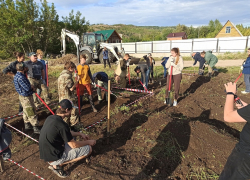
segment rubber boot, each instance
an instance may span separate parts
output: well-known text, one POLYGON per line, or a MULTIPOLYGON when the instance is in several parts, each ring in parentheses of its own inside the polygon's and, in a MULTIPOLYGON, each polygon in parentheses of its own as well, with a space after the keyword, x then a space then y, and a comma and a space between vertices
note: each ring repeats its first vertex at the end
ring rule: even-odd
POLYGON ((40 134, 40 130, 37 126, 33 126, 34 133, 36 134, 40 134))
POLYGON ((93 112, 97 112, 96 108, 95 108, 92 95, 89 95, 89 100, 93 110, 93 112))
POLYGON ((83 96, 80 96, 80 109, 82 109, 83 103, 83 96))
POLYGON ((24 123, 25 127, 25 130, 29 130, 33 129, 33 128, 30 123, 24 123))

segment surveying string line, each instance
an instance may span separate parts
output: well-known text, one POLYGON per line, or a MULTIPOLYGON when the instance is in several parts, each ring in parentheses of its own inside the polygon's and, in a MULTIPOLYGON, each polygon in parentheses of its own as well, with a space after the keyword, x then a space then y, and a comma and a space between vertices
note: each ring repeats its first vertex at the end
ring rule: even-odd
POLYGON ((123 88, 115 87, 111 87, 115 89, 119 89, 128 91, 137 92, 148 93, 152 94, 154 92, 149 91, 136 89, 123 88))
POLYGON ((38 140, 37 140, 26 134, 21 131, 10 125, 5 122, 4 123, 4 124, 10 127, 20 133, 31 139, 36 142, 39 143, 38 140))
POLYGON ((42 180, 46 180, 45 179, 31 171, 21 165, 10 159, 7 160, 22 168, 35 176, 42 180))

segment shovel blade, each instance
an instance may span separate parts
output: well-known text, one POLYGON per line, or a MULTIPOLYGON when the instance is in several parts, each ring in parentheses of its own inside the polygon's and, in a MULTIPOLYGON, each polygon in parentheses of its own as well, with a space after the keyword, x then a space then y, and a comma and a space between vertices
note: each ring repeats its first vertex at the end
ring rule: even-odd
POLYGON ((166 104, 169 106, 173 105, 171 103, 171 99, 170 98, 166 98, 166 104))

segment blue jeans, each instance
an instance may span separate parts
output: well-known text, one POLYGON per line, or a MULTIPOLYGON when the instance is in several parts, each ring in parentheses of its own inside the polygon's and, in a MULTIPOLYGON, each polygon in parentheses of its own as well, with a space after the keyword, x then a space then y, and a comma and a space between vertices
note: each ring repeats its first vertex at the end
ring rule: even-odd
POLYGON ((151 67, 147 70, 145 80, 147 82, 143 82, 143 76, 141 73, 141 79, 142 83, 144 83, 147 89, 148 87, 148 85, 149 75, 151 71, 151 67))
POLYGON ((164 78, 168 77, 167 76, 167 67, 166 69, 165 65, 162 65, 164 69, 164 78))
POLYGON ((246 92, 250 92, 250 74, 244 74, 244 80, 246 87, 246 91, 245 89, 246 92))

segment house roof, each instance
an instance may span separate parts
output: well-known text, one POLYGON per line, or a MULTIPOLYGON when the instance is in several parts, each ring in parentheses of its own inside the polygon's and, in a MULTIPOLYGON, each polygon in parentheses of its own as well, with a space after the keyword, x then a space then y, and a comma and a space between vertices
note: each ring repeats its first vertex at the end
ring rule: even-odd
POLYGON ((118 36, 121 40, 122 39, 118 33, 113 29, 109 30, 105 30, 97 31, 94 33, 99 33, 103 34, 104 38, 105 41, 110 38, 111 35, 115 32, 118 36))
POLYGON ((172 33, 168 34, 167 38, 176 37, 183 37, 187 34, 184 32, 179 32, 175 33, 172 33))
POLYGON ((229 19, 222 28, 215 37, 219 36, 218 35, 226 25, 229 21, 230 22, 240 35, 242 38, 243 36, 236 26, 235 26, 229 19))

